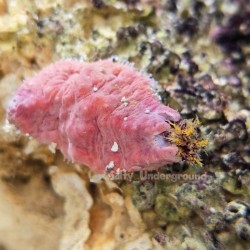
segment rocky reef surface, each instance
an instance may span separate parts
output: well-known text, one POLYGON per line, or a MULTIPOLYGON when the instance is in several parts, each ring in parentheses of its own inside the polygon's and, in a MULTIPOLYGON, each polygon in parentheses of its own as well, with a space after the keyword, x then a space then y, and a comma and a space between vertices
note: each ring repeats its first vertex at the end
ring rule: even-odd
POLYGON ((80 1, 76 0, 34 1, 0 0, 0 188, 0 250, 58 249, 62 250, 147 249, 225 249, 234 250, 248 249, 250 242, 250 136, 250 47, 250 5, 244 0, 209 1, 189 0, 180 1, 128 0, 121 1, 111 0, 80 1), (91 62, 110 57, 134 63, 135 67, 149 74, 158 81, 158 91, 163 103, 179 111, 183 119, 200 118, 199 130, 208 140, 207 148, 200 156, 203 167, 183 162, 164 166, 157 172, 126 174, 121 172, 117 175, 97 175, 82 165, 66 162, 60 152, 52 145, 48 146, 42 145, 28 135, 21 134, 12 126, 6 122, 6 109, 9 101, 23 80, 35 74, 45 66, 60 59, 69 58, 91 62))

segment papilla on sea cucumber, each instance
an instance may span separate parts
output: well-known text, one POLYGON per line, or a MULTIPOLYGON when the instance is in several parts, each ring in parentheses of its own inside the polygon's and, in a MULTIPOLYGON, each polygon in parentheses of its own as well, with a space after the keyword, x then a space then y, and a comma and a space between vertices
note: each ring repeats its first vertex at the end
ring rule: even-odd
POLYGON ((189 160, 201 164, 200 160, 196 152, 206 144, 205 140, 198 143, 194 130, 198 124, 198 120, 192 121, 183 121, 177 111, 161 103, 156 91, 154 90, 156 83, 152 78, 135 70, 131 65, 105 60, 89 63, 72 60, 62 60, 44 68, 35 76, 23 82, 15 95, 10 102, 7 113, 9 121, 24 133, 28 133, 42 143, 49 144, 54 142, 68 160, 84 164, 90 167, 94 172, 114 171, 118 169, 133 171, 141 169, 148 170, 157 169, 166 164, 185 160, 189 160))

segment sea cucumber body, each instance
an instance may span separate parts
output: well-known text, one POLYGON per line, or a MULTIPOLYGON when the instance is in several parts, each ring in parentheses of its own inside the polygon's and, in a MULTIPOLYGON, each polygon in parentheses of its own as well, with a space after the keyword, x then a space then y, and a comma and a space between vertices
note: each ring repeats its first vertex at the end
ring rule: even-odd
POLYGON ((165 164, 174 162, 178 160, 176 156, 178 150, 176 146, 168 144, 163 138, 161 133, 169 130, 170 126, 166 121, 177 121, 181 118, 178 112, 160 103, 159 99, 153 89, 153 80, 137 71, 132 66, 105 60, 89 63, 70 60, 64 60, 48 66, 41 71, 37 75, 23 83, 11 101, 8 110, 8 120, 15 124, 18 129, 35 137, 39 142, 48 144, 54 142, 64 155, 70 161, 82 163, 87 165, 97 172, 104 172, 105 168, 133 170, 141 167, 147 169, 155 169, 165 164))

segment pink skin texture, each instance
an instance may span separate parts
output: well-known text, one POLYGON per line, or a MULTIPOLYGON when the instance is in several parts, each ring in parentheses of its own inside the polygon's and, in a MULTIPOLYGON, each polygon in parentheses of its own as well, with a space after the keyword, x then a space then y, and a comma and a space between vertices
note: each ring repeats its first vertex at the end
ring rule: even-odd
POLYGON ((168 121, 176 122, 180 120, 180 113, 161 103, 158 96, 154 90, 156 83, 148 76, 137 71, 129 64, 114 62, 110 60, 102 60, 92 63, 70 60, 62 60, 46 67, 35 76, 23 82, 16 94, 10 102, 7 113, 9 121, 15 125, 22 132, 30 134, 40 142, 46 144, 55 143, 69 161, 81 163, 90 167, 94 172, 115 171, 119 169, 130 171, 157 169, 165 164, 179 161, 177 156, 178 148, 164 139, 162 133, 171 129, 168 121))

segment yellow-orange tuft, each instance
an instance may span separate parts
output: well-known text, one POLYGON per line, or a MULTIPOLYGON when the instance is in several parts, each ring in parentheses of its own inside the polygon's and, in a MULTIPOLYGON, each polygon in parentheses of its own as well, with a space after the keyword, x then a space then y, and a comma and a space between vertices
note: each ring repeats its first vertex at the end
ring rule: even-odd
POLYGON ((200 158, 200 152, 205 149, 208 143, 207 139, 202 138, 202 136, 199 131, 200 122, 198 118, 194 118, 196 119, 188 120, 182 120, 179 122, 175 123, 171 122, 170 124, 172 128, 171 130, 165 137, 168 141, 174 144, 178 147, 178 154, 181 158, 181 160, 186 161, 197 164, 197 165, 201 166, 203 165, 200 158))

